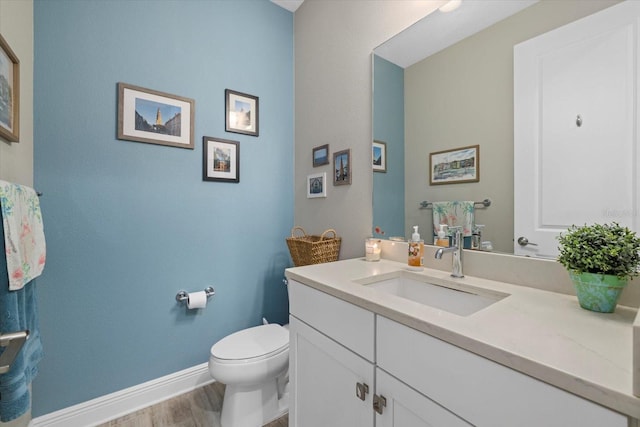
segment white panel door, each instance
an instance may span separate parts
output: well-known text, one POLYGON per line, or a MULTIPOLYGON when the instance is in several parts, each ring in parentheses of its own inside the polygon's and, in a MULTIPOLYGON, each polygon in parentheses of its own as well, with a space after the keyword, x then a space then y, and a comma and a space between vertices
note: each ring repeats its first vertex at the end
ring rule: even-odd
POLYGON ((324 335, 293 316, 290 316, 290 383, 292 400, 290 404, 289 425, 295 427, 372 427, 374 423, 374 413, 372 407, 372 394, 374 390, 374 368, 372 364, 324 335), (367 385, 368 393, 357 392, 358 384, 367 385), (365 399, 360 399, 358 394, 365 399))
POLYGON ((553 257, 557 255, 557 235, 574 224, 618 222, 637 231, 638 193, 637 113, 636 105, 638 45, 637 40, 640 3, 630 0, 515 46, 514 59, 514 253, 522 255, 553 257), (531 243, 522 245, 521 237, 531 243))
POLYGON ((382 408, 382 413, 377 415, 376 422, 376 427, 467 427, 472 426, 449 411, 377 367, 376 372, 376 394, 385 398, 386 406, 382 408))

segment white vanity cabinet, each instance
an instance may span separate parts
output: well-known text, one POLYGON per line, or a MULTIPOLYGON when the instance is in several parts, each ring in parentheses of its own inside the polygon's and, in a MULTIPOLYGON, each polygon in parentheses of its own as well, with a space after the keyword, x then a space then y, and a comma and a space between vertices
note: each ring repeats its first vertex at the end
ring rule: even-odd
POLYGON ((293 281, 289 279, 290 319, 290 391, 289 426, 294 427, 368 427, 374 425, 374 413, 372 409, 372 395, 374 384, 374 314, 368 311, 293 281))
POLYGON ((629 427, 629 419, 625 416, 426 334, 297 282, 289 279, 290 315, 290 370, 291 398, 289 422, 291 427, 456 427, 460 426, 513 427, 578 427, 629 427))
POLYGON ((382 409, 382 413, 376 414, 376 427, 454 427, 470 427, 471 425, 425 396, 419 393, 383 370, 377 367, 376 372, 376 399, 384 399, 385 405, 382 409))
POLYGON ((290 313, 290 378, 291 396, 289 422, 290 427, 371 427, 375 426, 416 427, 431 426, 464 427, 470 425, 437 404, 385 372, 375 367, 375 315, 368 311, 289 279, 290 313), (374 398, 376 402, 377 412, 374 408, 374 398))
POLYGON ((460 348, 381 316, 377 316, 376 362, 379 367, 475 426, 500 427, 604 427, 628 427, 629 419, 623 415, 460 348))

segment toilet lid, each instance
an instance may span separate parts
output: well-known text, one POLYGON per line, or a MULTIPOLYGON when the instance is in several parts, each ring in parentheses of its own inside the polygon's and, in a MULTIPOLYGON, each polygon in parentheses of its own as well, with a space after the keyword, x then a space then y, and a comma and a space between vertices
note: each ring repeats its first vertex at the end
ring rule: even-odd
POLYGON ((242 330, 234 333, 222 339, 211 347, 211 354, 214 358, 233 360, 254 358, 263 356, 281 349, 289 344, 289 331, 278 324, 268 324, 242 330))

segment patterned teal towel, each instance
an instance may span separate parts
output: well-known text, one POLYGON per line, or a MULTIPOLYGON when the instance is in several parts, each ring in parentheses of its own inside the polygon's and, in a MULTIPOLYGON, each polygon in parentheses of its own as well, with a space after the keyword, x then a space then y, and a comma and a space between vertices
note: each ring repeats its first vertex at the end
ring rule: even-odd
MULTIPOLYGON (((39 326, 35 280, 31 281, 21 289, 16 291, 9 291, 7 264, 4 257, 0 257, 0 333, 7 333, 28 330, 29 336, 7 373, 0 375, 0 421, 7 422, 19 417, 28 411, 30 407, 30 397, 28 386, 36 375, 38 371, 38 364, 43 355, 39 331, 39 326)), ((5 252, 4 237, 4 230, 0 226, 0 248, 5 252)), ((0 347, 0 354, 5 350, 0 347)))
POLYGON ((37 194, 32 188, 0 180, 0 201, 4 234, 3 240, 5 247, 6 261, 9 274, 9 281, 8 286, 10 290, 18 290, 42 273, 46 259, 46 248, 41 211, 37 194))
POLYGON ((474 201, 445 201, 443 202, 433 202, 433 232, 435 236, 439 230, 439 224, 445 224, 450 227, 462 226, 463 236, 471 236, 474 222, 474 201))

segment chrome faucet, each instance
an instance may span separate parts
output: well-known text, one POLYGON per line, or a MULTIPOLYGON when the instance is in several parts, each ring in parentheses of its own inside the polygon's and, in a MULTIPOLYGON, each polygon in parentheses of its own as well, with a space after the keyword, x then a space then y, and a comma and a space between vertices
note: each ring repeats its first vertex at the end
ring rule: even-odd
POLYGON ((457 278, 463 278, 462 259, 463 236, 461 227, 450 227, 450 230, 454 230, 452 242, 452 246, 448 247, 442 247, 437 250, 435 254, 435 259, 441 259, 443 254, 447 252, 452 252, 452 260, 453 258, 452 267, 452 271, 451 276, 457 278))

